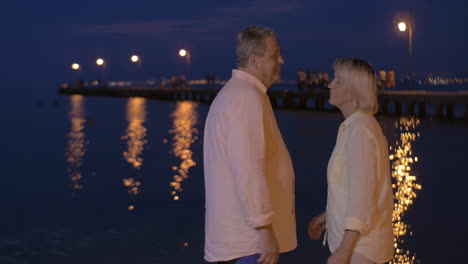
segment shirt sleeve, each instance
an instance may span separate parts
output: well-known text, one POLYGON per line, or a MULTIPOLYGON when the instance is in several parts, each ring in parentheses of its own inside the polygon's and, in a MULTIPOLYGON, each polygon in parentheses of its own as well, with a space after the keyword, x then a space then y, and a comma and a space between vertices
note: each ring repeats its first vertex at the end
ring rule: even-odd
POLYGON ((368 228, 372 207, 376 185, 377 162, 376 143, 365 128, 353 128, 348 139, 346 149, 346 158, 347 196, 346 203, 345 230, 351 230, 356 231, 362 234, 366 232, 368 228))
POLYGON ((231 170, 234 177, 237 194, 245 218, 248 224, 253 228, 255 228, 271 224, 273 213, 269 192, 265 166, 266 166, 265 152, 266 146, 264 130, 264 115, 261 98, 250 97, 242 101, 233 113, 228 113, 230 121, 228 125, 228 131, 226 140, 227 145, 229 162, 231 166, 231 170))

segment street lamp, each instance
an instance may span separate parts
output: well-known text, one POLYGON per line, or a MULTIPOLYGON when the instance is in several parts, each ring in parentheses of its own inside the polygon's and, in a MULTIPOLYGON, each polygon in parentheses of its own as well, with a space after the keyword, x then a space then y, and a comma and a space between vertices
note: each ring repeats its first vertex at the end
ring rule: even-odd
POLYGON ((181 49, 180 51, 179 49, 179 56, 187 58, 186 59, 186 80, 190 79, 189 78, 189 73, 190 61, 191 55, 189 51, 185 49, 181 49))
POLYGON ((408 89, 412 91, 412 55, 413 51, 412 44, 413 31, 411 23, 399 22, 398 24, 398 28, 401 32, 405 32, 408 28, 409 36, 409 50, 408 77, 409 85, 408 89))
POLYGON ((137 63, 137 73, 136 80, 137 78, 136 82, 138 82, 138 79, 142 78, 141 69, 141 58, 137 55, 135 54, 130 57, 131 62, 135 63, 136 65, 137 63))
POLYGON ((106 69, 106 64, 104 60, 105 59, 99 58, 96 61, 96 65, 101 68, 102 66, 101 75, 101 81, 103 85, 104 83, 104 77, 106 69))
POLYGON ((79 64, 77 63, 73 63, 71 66, 71 68, 75 71, 81 71, 81 68, 79 64))
POLYGON ((131 61, 135 63, 139 62, 139 57, 137 55, 133 55, 132 57, 131 55, 131 61))
MULTIPOLYGON (((71 69, 72 69, 74 73, 73 72, 74 80, 76 77, 76 80, 80 80, 81 74, 81 65, 77 63, 72 63, 71 65, 71 69)), ((73 83, 72 85, 74 85, 73 83)))
POLYGON ((399 30, 403 32, 406 31, 406 27, 407 29, 406 24, 407 23, 402 22, 401 21, 398 25, 399 30))
POLYGON ((101 58, 99 58, 96 60, 96 64, 99 66, 103 66, 104 64, 104 60, 101 58))

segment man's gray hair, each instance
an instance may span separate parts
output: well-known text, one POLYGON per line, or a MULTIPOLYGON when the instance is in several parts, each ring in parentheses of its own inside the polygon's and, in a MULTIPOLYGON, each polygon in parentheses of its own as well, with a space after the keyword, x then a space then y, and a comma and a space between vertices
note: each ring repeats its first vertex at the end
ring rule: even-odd
POLYGON ((237 61, 237 67, 240 68, 245 67, 248 63, 249 57, 252 55, 263 56, 265 52, 266 46, 265 42, 265 38, 275 35, 274 31, 270 28, 258 26, 251 26, 246 28, 237 34, 237 45, 236 49, 237 61))

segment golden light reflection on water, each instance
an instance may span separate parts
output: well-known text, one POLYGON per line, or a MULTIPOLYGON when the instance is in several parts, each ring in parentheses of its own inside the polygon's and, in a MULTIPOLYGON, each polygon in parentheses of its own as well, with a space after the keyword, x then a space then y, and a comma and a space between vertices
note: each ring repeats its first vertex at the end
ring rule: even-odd
POLYGON ((126 109, 127 115, 128 126, 126 130, 126 135, 122 139, 127 141, 127 151, 123 153, 124 158, 137 169, 141 167, 143 160, 140 156, 143 151, 144 144, 148 141, 145 139, 146 133, 146 129, 143 124, 146 120, 146 102, 144 98, 136 97, 134 98, 129 98, 128 104, 126 109))
MULTIPOLYGON (((143 163, 143 159, 141 155, 144 149, 144 145, 148 142, 145 138, 147 130, 144 125, 146 118, 146 102, 145 98, 137 97, 129 98, 126 108, 126 112, 128 124, 126 131, 126 135, 122 137, 122 140, 127 140, 127 151, 123 152, 123 156, 127 162, 131 164, 136 170, 140 169, 143 163)), ((123 185, 127 188, 130 195, 134 196, 139 195, 141 183, 136 177, 131 177, 123 179, 123 185)), ((130 205, 127 210, 131 211, 134 210, 134 205, 130 205)))
POLYGON ((70 186, 72 190, 79 190, 83 188, 82 179, 82 174, 80 169, 83 164, 82 160, 86 152, 85 143, 84 122, 85 124, 83 101, 83 95, 72 95, 70 98, 70 110, 69 114, 70 126, 70 132, 67 134, 68 142, 66 154, 66 158, 68 165, 67 172, 68 170, 68 176, 70 180, 70 186))
POLYGON ((193 127, 197 124, 198 116, 196 111, 197 103, 189 101, 176 102, 176 110, 172 113, 173 121, 173 129, 168 132, 174 135, 172 140, 173 142, 173 147, 172 154, 181 160, 180 166, 173 166, 172 170, 176 173, 173 177, 173 181, 169 184, 175 189, 170 193, 176 201, 180 199, 180 194, 183 190, 181 184, 184 180, 188 178, 188 172, 191 167, 196 166, 196 162, 192 158, 193 153, 191 149, 191 144, 195 142, 198 138, 197 136, 198 132, 197 128, 193 127))
POLYGON ((415 130, 420 123, 420 120, 412 116, 408 117, 401 117, 395 124, 400 134, 400 139, 396 141, 395 146, 390 146, 390 159, 392 162, 392 172, 393 182, 392 186, 394 190, 395 198, 394 209, 392 218, 394 235, 394 244, 395 250, 394 257, 390 264, 406 264, 415 263, 416 259, 416 254, 404 249, 403 247, 406 237, 413 235, 409 229, 409 225, 403 221, 404 214, 413 203, 417 196, 416 192, 422 188, 417 182, 417 177, 412 174, 412 164, 418 162, 418 157, 415 156, 412 150, 412 144, 420 134, 415 130))

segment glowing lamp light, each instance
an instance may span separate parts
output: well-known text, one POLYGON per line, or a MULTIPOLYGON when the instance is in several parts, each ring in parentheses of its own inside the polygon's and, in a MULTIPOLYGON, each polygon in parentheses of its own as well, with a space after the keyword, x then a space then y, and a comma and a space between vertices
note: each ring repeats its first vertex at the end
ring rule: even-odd
POLYGON ((98 58, 96 61, 96 63, 98 66, 102 66, 104 64, 104 60, 102 58, 98 58))
POLYGON ((187 55, 187 51, 185 49, 181 49, 179 52, 179 54, 181 57, 185 57, 187 55))
POLYGON ((131 55, 131 61, 135 63, 139 61, 139 57, 137 55, 133 55, 132 57, 131 55))
POLYGON ((80 65, 76 63, 73 63, 71 66, 72 69, 75 70, 79 70, 80 69, 80 65))
POLYGON ((407 25, 406 27, 406 23, 402 22, 401 21, 398 25, 399 30, 403 32, 406 31, 407 25))

